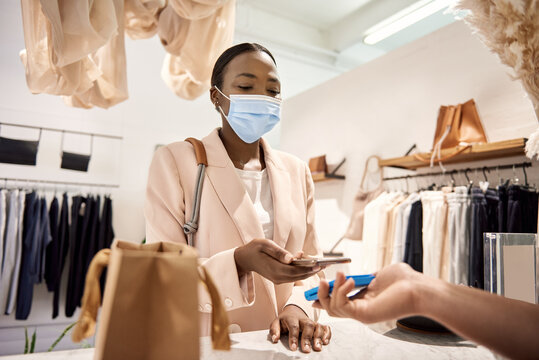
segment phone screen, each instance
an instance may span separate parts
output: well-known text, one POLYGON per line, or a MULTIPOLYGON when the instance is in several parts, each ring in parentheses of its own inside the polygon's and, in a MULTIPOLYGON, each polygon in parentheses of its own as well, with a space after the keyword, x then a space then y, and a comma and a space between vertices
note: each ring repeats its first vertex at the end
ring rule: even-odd
POLYGON ((338 258, 318 258, 304 259, 300 259, 292 261, 292 265, 308 267, 312 267, 317 265, 322 266, 326 266, 335 264, 346 263, 350 263, 352 259, 344 257, 340 257, 338 258))

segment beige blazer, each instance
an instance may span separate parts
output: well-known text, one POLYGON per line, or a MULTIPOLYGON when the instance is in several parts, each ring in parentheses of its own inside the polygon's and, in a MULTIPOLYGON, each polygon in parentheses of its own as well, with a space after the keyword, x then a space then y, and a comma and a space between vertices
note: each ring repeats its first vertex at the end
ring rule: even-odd
MULTIPOLYGON (((264 233, 251 200, 244 187, 221 141, 217 129, 202 140, 207 153, 208 163, 202 192, 199 225, 194 241, 200 255, 202 263, 213 277, 229 313, 230 331, 249 331, 267 329, 274 318, 289 304, 299 305, 312 319, 317 320, 318 314, 304 298, 304 291, 318 285, 319 277, 315 276, 299 282, 276 285, 254 272, 238 278, 234 255, 235 248, 257 238, 264 238, 264 233)), ((162 241, 187 242, 182 227, 185 221, 190 221, 197 170, 197 163, 191 143, 181 141, 159 148, 155 153, 149 172, 145 204, 146 236, 148 242, 162 241)), ((292 155, 273 150, 262 138, 261 143, 264 154, 272 194, 274 210, 274 242, 294 254, 302 249, 306 255, 322 256, 314 228, 314 187, 310 172, 306 164, 292 155)), ((201 335, 209 335, 211 302, 209 297, 202 288, 199 292, 199 310, 201 314, 201 335)))

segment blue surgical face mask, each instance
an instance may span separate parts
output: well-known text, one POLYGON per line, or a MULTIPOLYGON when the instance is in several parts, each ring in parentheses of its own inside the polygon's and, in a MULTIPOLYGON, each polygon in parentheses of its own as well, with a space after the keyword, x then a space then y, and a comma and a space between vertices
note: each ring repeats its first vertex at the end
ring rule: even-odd
POLYGON ((223 96, 230 100, 228 115, 226 115, 220 105, 217 106, 239 138, 246 143, 252 143, 258 140, 265 134, 272 130, 276 124, 280 121, 281 109, 281 100, 272 97, 261 95, 249 95, 232 94, 228 98, 219 88, 215 87, 223 96))

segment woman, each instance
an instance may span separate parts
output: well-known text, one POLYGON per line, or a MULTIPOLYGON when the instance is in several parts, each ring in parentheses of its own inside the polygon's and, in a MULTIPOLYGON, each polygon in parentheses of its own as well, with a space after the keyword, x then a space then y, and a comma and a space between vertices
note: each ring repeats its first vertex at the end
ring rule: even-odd
POLYGON ((367 288, 351 300, 346 296, 355 287, 352 279, 347 280, 342 272, 337 274, 331 297, 329 293, 329 284, 326 280, 321 281, 318 296, 319 300, 314 303, 314 307, 326 309, 330 316, 352 318, 367 323, 373 323, 416 315, 426 316, 439 322, 460 336, 474 341, 512 359, 537 359, 539 355, 539 343, 536 338, 539 331, 539 305, 510 299, 480 290, 464 286, 451 284, 415 271, 407 264, 402 263, 391 265, 381 270, 367 288))
MULTIPOLYGON (((290 264, 294 256, 321 256, 314 228, 314 211, 313 184, 308 167, 295 157, 272 149, 260 136, 271 130, 280 118, 280 83, 274 58, 267 49, 257 44, 243 43, 228 49, 218 58, 212 73, 210 99, 221 116, 223 126, 202 139, 207 155, 208 164, 202 192, 198 230, 193 241, 202 259, 202 263, 214 278, 227 308, 232 332, 260 330, 270 326, 270 338, 276 343, 282 333, 289 333, 290 350, 296 350, 300 340, 302 352, 321 351, 323 344, 328 344, 331 334, 329 327, 315 323, 318 314, 304 298, 303 291, 318 285, 320 268, 302 268, 290 264)), ((194 148, 187 142, 178 142, 163 147, 156 151, 149 172, 145 209, 147 242, 162 241, 186 242, 182 227, 191 214, 197 170, 194 148)), ((201 292, 199 296, 199 309, 202 314, 202 334, 209 334, 211 303, 207 294, 201 292)))

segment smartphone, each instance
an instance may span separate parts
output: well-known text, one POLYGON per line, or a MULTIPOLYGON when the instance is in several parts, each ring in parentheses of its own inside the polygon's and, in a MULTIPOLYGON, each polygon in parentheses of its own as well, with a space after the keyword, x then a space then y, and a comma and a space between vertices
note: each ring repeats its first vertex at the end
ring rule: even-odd
MULTIPOLYGON (((368 274, 366 275, 354 275, 346 276, 346 280, 350 278, 354 279, 355 287, 358 288, 363 288, 369 285, 370 283, 375 277, 373 274, 368 274)), ((306 300, 311 301, 318 300, 318 286, 309 290, 305 291, 304 295, 305 295, 306 300)), ((334 280, 329 282, 329 293, 331 294, 334 284, 334 280)))
POLYGON ((335 264, 350 263, 352 259, 345 257, 338 257, 336 258, 307 258, 303 259, 293 260, 291 264, 293 265, 305 267, 323 266, 327 266, 335 264))

